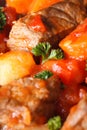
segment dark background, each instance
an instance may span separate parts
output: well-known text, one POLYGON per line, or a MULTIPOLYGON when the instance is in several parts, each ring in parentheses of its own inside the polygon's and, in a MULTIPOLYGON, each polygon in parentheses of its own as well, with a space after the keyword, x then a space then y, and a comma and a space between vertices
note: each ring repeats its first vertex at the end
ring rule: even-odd
POLYGON ((5 6, 5 0, 0 0, 0 6, 5 6))

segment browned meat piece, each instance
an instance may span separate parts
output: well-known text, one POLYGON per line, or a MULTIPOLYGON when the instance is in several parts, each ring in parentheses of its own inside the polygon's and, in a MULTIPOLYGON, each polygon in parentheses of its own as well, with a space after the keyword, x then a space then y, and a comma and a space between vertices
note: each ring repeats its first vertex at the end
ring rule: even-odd
MULTIPOLYGON (((19 19, 18 21, 14 22, 14 24, 10 33, 9 39, 7 44, 9 48, 13 50, 18 49, 22 49, 27 50, 31 49, 36 46, 39 42, 47 41, 51 43, 54 48, 55 48, 58 46, 58 42, 62 39, 68 34, 79 24, 84 20, 87 15, 86 14, 85 7, 80 4, 76 4, 74 2, 66 1, 66 0, 63 2, 59 2, 59 3, 54 5, 50 7, 40 11, 36 13, 26 15, 25 17, 19 19), (40 22, 35 22, 35 21, 39 21, 40 22)), ((80 3, 80 1, 78 2, 80 3)))
POLYGON ((84 0, 66 0, 64 1, 72 2, 76 4, 78 4, 82 5, 84 2, 84 0))
POLYGON ((77 105, 72 108, 70 113, 68 117, 61 130, 87 130, 87 97, 86 97, 82 99, 77 105))
POLYGON ((52 77, 46 80, 37 79, 31 78, 25 77, 27 78, 17 80, 8 85, 4 86, 1 86, 0 91, 0 125, 2 130, 4 130, 5 126, 7 128, 6 130, 10 129, 8 128, 13 128, 10 130, 19 130, 23 128, 31 127, 29 119, 31 116, 31 122, 33 123, 40 124, 38 123, 43 123, 48 120, 47 119, 56 114, 56 102, 57 100, 60 87, 61 84, 58 78, 59 77, 52 76, 52 77))
MULTIPOLYGON (((78 5, 77 0, 75 2, 73 1, 73 2, 67 2, 66 0, 65 2, 60 2, 60 3, 58 3, 58 6, 57 5, 53 5, 53 7, 56 7, 58 9, 66 13, 66 14, 68 14, 70 18, 71 17, 72 19, 71 19, 71 22, 73 22, 73 23, 81 23, 85 16, 86 17, 84 6, 81 5, 78 5), (76 3, 75 3, 76 2, 76 3), (76 3, 77 3, 77 4, 76 3)), ((64 17, 65 20, 67 17, 64 17)), ((59 17, 63 17, 64 15, 59 17)), ((80 3, 80 1, 78 1, 80 3)), ((67 0, 70 1, 70 0, 67 0)), ((61 15, 61 14, 60 14, 61 15)))

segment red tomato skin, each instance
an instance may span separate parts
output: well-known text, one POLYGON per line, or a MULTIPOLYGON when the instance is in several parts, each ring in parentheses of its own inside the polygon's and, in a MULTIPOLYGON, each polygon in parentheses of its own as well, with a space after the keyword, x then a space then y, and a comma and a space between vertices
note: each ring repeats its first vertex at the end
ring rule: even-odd
POLYGON ((61 60, 50 60, 43 64, 42 68, 45 69, 51 70, 52 72, 58 75, 61 80, 64 84, 69 85, 75 83, 73 84, 80 83, 84 82, 86 76, 85 65, 85 61, 79 61, 71 59, 63 59, 61 60))

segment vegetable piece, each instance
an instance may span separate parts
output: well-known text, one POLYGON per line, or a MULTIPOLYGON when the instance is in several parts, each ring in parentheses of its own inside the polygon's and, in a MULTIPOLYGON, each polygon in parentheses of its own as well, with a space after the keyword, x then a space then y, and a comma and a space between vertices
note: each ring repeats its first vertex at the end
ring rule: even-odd
POLYGON ((81 60, 86 60, 87 58, 87 17, 84 22, 77 27, 74 31, 61 41, 59 45, 63 50, 66 54, 67 57, 81 60))
POLYGON ((35 75, 34 77, 37 78, 44 79, 45 80, 52 76, 54 74, 50 71, 47 70, 40 72, 35 75))
POLYGON ((30 12, 35 12, 44 8, 51 6, 51 5, 61 1, 64 1, 62 0, 33 0, 30 6, 29 11, 30 12))
POLYGON ((46 61, 42 66, 43 71, 44 70, 48 70, 53 72, 53 73, 58 75, 61 80, 65 85, 69 85, 75 83, 73 84, 85 82, 84 81, 87 74, 86 73, 85 67, 86 63, 85 61, 79 61, 71 59, 62 59, 60 60, 50 60, 46 61))
POLYGON ((49 59, 60 59, 64 58, 64 54, 62 50, 59 48, 57 50, 53 49, 52 50, 48 58, 49 59))
POLYGON ((22 0, 6 0, 7 6, 14 7, 16 9, 17 13, 24 13, 22 14, 29 12, 35 12, 39 10, 49 6, 57 2, 62 1, 60 0, 47 0, 49 1, 45 0, 24 0, 26 1, 22 0))
POLYGON ((0 55, 0 85, 4 85, 7 84, 16 79, 21 78, 25 76, 30 75, 32 70, 32 66, 33 68, 35 64, 32 54, 31 56, 31 53, 23 51, 10 51, 4 54, 0 55))
POLYGON ((40 56, 40 54, 43 58, 44 60, 44 57, 48 54, 51 47, 51 46, 47 41, 46 43, 42 42, 44 43, 39 43, 37 46, 32 49, 32 53, 36 56, 40 56))
POLYGON ((4 12, 3 11, 3 7, 0 7, 0 29, 1 31, 4 27, 6 23, 6 17, 4 12))
POLYGON ((7 6, 8 6, 12 7, 16 9, 17 13, 23 13, 21 14, 27 13, 31 2, 31 0, 24 0, 26 1, 22 0, 6 0, 7 6))
POLYGON ((60 116, 55 116, 57 117, 50 118, 48 121, 48 126, 49 130, 59 130, 61 127, 61 120, 60 116))
POLYGON ((51 47, 50 43, 46 42, 47 43, 39 43, 36 47, 32 49, 32 53, 36 56, 42 56, 42 63, 43 63, 48 60, 51 59, 61 59, 65 56, 64 55, 63 51, 59 48, 56 50, 57 49, 52 49, 51 51, 51 47))

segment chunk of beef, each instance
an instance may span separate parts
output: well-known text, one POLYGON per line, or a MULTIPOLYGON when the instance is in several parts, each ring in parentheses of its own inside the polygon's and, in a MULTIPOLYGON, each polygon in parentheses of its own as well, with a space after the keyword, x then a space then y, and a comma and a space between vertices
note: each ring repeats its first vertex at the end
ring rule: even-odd
POLYGON ((77 4, 73 2, 67 1, 66 0, 62 2, 59 2, 56 4, 50 7, 32 14, 28 14, 25 16, 19 19, 18 21, 14 22, 14 24, 10 33, 9 39, 7 44, 9 48, 13 50, 20 49, 29 50, 36 46, 39 42, 46 42, 46 41, 51 43, 52 47, 55 48, 58 46, 58 42, 71 32, 75 27, 83 21, 87 15, 84 6, 80 4, 80 1, 79 2, 79 4, 77 4), (42 31, 42 29, 44 26, 44 31, 42 31), (35 17, 39 16, 39 19, 35 17), (33 25, 31 24, 34 23, 33 25), (39 21, 40 19, 41 21, 39 21), (39 23, 41 22, 41 24, 39 23), (38 21, 40 22, 37 22, 38 21))
MULTIPOLYGON (((57 78, 59 77, 52 76, 52 77, 46 80, 37 79, 26 77, 27 78, 17 80, 5 86, 1 86, 0 91, 0 124, 2 129, 4 129, 4 127, 11 128, 9 127, 13 128, 10 130, 21 130, 16 127, 21 127, 25 128, 30 126, 28 119, 30 113, 31 118, 31 122, 37 124, 41 124, 46 122, 50 117, 55 115, 56 113, 56 102, 58 98, 58 95, 60 87, 61 84, 59 79, 57 78)), ((22 130, 22 128, 20 129, 22 130)))

